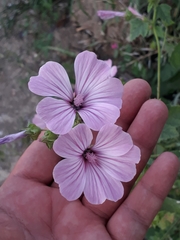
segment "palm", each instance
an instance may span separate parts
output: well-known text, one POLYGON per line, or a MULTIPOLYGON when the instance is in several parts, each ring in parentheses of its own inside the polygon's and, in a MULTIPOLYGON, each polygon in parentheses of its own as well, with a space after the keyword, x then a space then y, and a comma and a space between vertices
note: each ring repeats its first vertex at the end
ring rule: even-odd
MULTIPOLYGON (((107 201, 101 205, 90 205, 85 198, 71 202, 66 201, 59 193, 59 189, 53 181, 52 176, 52 171, 59 158, 53 151, 48 150, 44 144, 36 141, 28 148, 15 167, 13 171, 1 188, 0 193, 0 230, 4 240, 9 239, 21 240, 25 239, 29 240, 34 239, 38 240, 51 239, 65 239, 69 240, 74 239, 105 239, 130 239, 141 240, 145 234, 148 227, 161 205, 163 200, 170 189, 175 179, 179 166, 177 158, 173 155, 169 153, 165 153, 158 158, 133 191, 129 194, 135 180, 124 185, 125 191, 124 198, 115 203, 107 201)), ((147 84, 141 80, 134 80, 125 85, 125 90, 123 107, 121 117, 117 123, 130 133, 133 139, 135 144, 141 148, 142 159, 137 168, 137 177, 144 167, 155 145, 167 117, 167 111, 162 102, 155 100, 151 100, 147 101, 150 95, 150 90, 147 84)))
MULTIPOLYGON (((82 239, 87 239, 92 234, 100 234, 105 239, 109 239, 109 235, 104 226, 106 222, 84 206, 82 205, 81 201, 68 202, 64 198, 60 196, 58 188, 45 186, 46 185, 21 177, 14 177, 13 175, 11 181, 6 182, 2 189, 7 193, 3 197, 6 201, 1 200, 6 205, 2 208, 8 209, 8 214, 11 213, 11 215, 18 219, 23 219, 23 223, 17 222, 14 228, 15 228, 19 225, 21 226, 14 237, 14 239, 63 239, 63 237, 68 236, 68 239, 75 239, 84 236, 82 239), (13 188, 13 191, 9 192, 5 190, 13 188), (17 186, 14 190, 13 186, 17 186)), ((11 219, 10 217, 9 222, 12 225, 11 219)))

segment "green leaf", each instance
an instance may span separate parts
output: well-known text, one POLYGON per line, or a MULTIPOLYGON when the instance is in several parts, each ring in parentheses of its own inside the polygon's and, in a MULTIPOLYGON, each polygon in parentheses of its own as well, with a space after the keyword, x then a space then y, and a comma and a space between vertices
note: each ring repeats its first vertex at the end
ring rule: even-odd
POLYGON ((170 58, 175 48, 175 45, 172 43, 170 43, 166 42, 164 46, 164 49, 168 55, 169 59, 170 58))
POLYGON ((174 93, 176 90, 176 92, 180 91, 180 86, 179 82, 180 76, 180 71, 177 71, 177 73, 169 79, 168 80, 165 84, 162 84, 161 91, 161 96, 163 96, 174 93))
POLYGON ((157 6, 157 19, 161 19, 161 20, 164 24, 165 26, 169 26, 173 24, 174 23, 171 18, 171 14, 170 11, 171 11, 171 7, 169 5, 165 4, 161 4, 157 6))
POLYGON ((154 6, 154 8, 157 7, 159 1, 155 0, 148 0, 148 5, 147 12, 149 13, 154 6))
POLYGON ((164 210, 169 212, 178 213, 180 214, 180 201, 178 201, 174 199, 167 197, 165 198, 167 199, 165 199, 161 208, 161 210, 164 210))
POLYGON ((174 153, 179 159, 180 157, 180 150, 177 150, 173 151, 170 152, 174 153))
POLYGON ((116 58, 118 57, 119 53, 119 49, 115 49, 113 52, 113 57, 116 58))
POLYGON ((169 116, 164 128, 160 136, 159 141, 160 142, 164 142, 168 140, 176 140, 179 136, 178 128, 180 127, 180 106, 173 106, 169 107, 169 116))
POLYGON ((171 125, 175 127, 180 127, 180 105, 176 106, 171 106, 169 109, 169 116, 167 121, 166 124, 171 125))
POLYGON ((176 131, 176 127, 166 124, 160 136, 159 141, 159 142, 163 142, 168 140, 177 139, 179 136, 179 134, 177 130, 176 131))
POLYGON ((180 42, 177 46, 176 44, 176 47, 175 47, 170 59, 170 62, 175 68, 180 69, 180 42))
POLYGON ((150 2, 148 5, 147 12, 149 13, 154 6, 153 3, 150 2))
POLYGON ((157 36, 160 38, 163 38, 163 40, 165 36, 165 32, 162 27, 163 26, 155 26, 156 32, 157 32, 157 36))
POLYGON ((168 212, 164 214, 164 215, 160 220, 158 224, 158 227, 163 230, 164 230, 174 222, 175 214, 176 213, 172 213, 168 212))
POLYGON ((177 26, 176 31, 180 30, 180 21, 177 26))
POLYGON ((161 69, 161 77, 162 83, 166 82, 171 78, 177 73, 177 69, 169 63, 166 63, 161 69))
POLYGON ((130 22, 130 40, 132 41, 141 35, 142 37, 146 37, 148 33, 149 29, 149 25, 148 22, 144 21, 143 21, 140 19, 134 18, 136 19, 132 19, 130 22))

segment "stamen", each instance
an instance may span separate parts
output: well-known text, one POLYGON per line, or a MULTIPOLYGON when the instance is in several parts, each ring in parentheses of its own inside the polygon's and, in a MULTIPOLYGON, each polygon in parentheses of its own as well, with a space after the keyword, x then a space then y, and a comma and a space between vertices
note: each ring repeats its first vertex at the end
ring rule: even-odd
POLYGON ((82 95, 81 94, 77 94, 77 96, 75 97, 73 102, 75 107, 80 107, 82 104, 84 100, 82 95))
POLYGON ((84 156, 85 160, 86 160, 91 163, 96 163, 97 158, 94 152, 93 152, 89 149, 88 149, 84 152, 84 156))

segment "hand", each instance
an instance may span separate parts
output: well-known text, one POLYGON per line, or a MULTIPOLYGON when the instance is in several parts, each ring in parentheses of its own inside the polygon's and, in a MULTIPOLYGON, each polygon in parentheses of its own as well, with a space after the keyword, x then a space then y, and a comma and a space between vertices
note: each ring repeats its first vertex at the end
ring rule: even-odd
POLYGON ((12 172, 0 189, 0 231, 1 235, 0 239, 7 240, 56 240, 60 239, 89 240, 108 240, 112 239, 121 240, 142 240, 145 235, 148 228, 173 184, 179 169, 179 163, 177 157, 171 153, 163 153, 152 165, 131 193, 130 191, 134 183, 146 164, 149 158, 161 132, 168 115, 166 107, 160 100, 148 100, 151 94, 151 90, 146 81, 136 79, 129 82, 125 85, 123 100, 123 107, 121 112, 121 116, 117 123, 132 136, 135 145, 139 146, 141 150, 142 158, 137 167, 137 175, 131 182, 124 184, 125 190, 124 198, 115 203, 107 200, 103 205, 93 205, 87 202, 85 197, 75 201, 69 202, 60 195, 58 187, 53 181, 52 174, 53 167, 58 163, 59 158, 53 151, 48 149, 44 144, 38 141, 34 141, 19 160, 12 172))

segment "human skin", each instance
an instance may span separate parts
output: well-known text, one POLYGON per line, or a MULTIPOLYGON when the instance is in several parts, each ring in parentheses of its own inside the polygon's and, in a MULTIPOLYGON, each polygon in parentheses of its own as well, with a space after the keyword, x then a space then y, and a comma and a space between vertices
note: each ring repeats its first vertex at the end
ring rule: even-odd
POLYGON ((140 79, 134 79, 125 84, 123 99, 123 107, 121 111, 121 115, 117 122, 121 127, 131 135, 134 142, 141 150, 141 160, 137 167, 137 176, 130 182, 124 184, 125 192, 123 199, 116 202, 107 201, 101 205, 91 205, 83 196, 78 200, 69 202, 60 195, 58 187, 53 181, 52 174, 53 169, 60 159, 53 151, 48 149, 45 145, 37 140, 32 143, 19 160, 11 173, 0 189, 0 239, 5 240, 83 240, 108 240, 112 239, 117 240, 142 240, 153 219, 162 205, 163 201, 171 188, 176 178, 179 168, 179 163, 178 159, 174 154, 167 152, 160 155, 154 162, 133 190, 131 191, 134 183, 146 164, 155 146, 167 118, 168 114, 166 106, 159 100, 153 99, 149 100, 151 94, 151 90, 147 82, 140 79))

